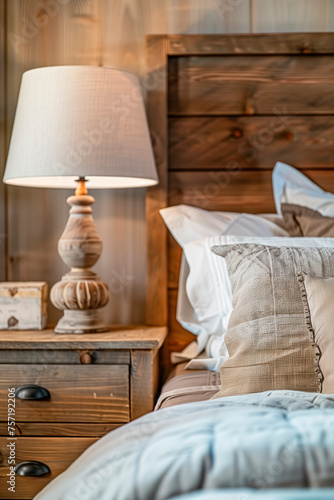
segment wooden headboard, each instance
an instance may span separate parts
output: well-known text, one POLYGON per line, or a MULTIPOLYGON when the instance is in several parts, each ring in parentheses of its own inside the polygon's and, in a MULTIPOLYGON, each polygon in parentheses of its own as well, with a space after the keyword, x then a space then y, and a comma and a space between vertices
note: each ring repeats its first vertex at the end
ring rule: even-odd
POLYGON ((159 213, 161 208, 182 203, 198 206, 205 209, 256 213, 275 212, 271 184, 271 174, 276 160, 284 161, 299 169, 326 190, 334 191, 334 33, 288 33, 262 35, 154 35, 147 37, 147 56, 148 72, 146 81, 148 117, 160 181, 159 185, 147 191, 147 323, 151 325, 170 325, 162 361, 164 370, 168 369, 170 351, 180 350, 192 340, 193 336, 181 328, 175 318, 175 311, 181 250, 173 238, 169 236, 159 213))

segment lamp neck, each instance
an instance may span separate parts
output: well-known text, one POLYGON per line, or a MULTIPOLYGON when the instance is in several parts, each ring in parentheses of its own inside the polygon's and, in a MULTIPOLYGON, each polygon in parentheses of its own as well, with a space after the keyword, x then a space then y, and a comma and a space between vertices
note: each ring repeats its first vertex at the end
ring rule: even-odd
POLYGON ((78 183, 77 187, 75 191, 75 195, 78 196, 83 195, 87 195, 88 193, 88 191, 86 185, 87 180, 83 177, 81 177, 75 181, 78 183))

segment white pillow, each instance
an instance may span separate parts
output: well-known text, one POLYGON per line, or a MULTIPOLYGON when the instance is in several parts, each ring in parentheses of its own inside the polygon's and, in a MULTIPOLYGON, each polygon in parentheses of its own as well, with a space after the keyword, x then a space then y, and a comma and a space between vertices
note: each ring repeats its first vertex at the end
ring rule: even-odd
MULTIPOLYGON (((219 236, 209 237, 197 242, 189 243, 184 247, 184 252, 189 268, 187 279, 187 298, 192 309, 188 309, 187 326, 189 330, 193 327, 198 329, 198 355, 204 346, 207 357, 190 361, 187 367, 191 369, 206 369, 217 371, 223 362, 229 357, 225 343, 225 336, 228 322, 232 309, 232 293, 225 260, 210 251, 213 245, 222 245, 240 243, 257 243, 272 246, 313 247, 334 247, 334 238, 309 238, 236 236, 227 234, 219 236), (201 293, 205 288, 207 295, 201 293)), ((186 308, 183 307, 181 317, 178 309, 178 318, 180 322, 185 319, 186 308)))
POLYGON ((209 211, 195 207, 186 205, 178 205, 161 209, 160 213, 169 230, 182 249, 185 244, 210 236, 221 234, 229 227, 230 223, 240 216, 240 213, 226 212, 221 212, 209 211))
POLYGON ((281 203, 291 203, 307 207, 317 211, 325 216, 334 217, 334 194, 325 191, 314 183, 298 170, 282 162, 277 162, 273 171, 272 178, 273 190, 276 209, 278 214, 281 214, 281 203))
POLYGON ((249 234, 256 235, 260 230, 260 237, 265 229, 265 235, 271 234, 278 236, 288 236, 287 232, 279 226, 270 220, 265 219, 268 215, 271 219, 277 215, 278 221, 282 219, 278 214, 262 214, 256 215, 232 212, 209 211, 196 207, 185 205, 178 205, 161 209, 160 213, 169 230, 182 249, 189 242, 200 240, 206 237, 223 234, 230 229, 232 223, 238 220, 238 224, 235 226, 236 234, 243 234, 244 229, 249 234))

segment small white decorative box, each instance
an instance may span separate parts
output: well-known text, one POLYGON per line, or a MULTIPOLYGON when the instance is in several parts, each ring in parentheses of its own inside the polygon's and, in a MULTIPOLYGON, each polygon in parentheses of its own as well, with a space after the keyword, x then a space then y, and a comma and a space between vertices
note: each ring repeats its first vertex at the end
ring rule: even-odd
POLYGON ((43 282, 0 282, 0 330, 24 330, 41 329, 45 328, 47 320, 47 300, 48 290, 47 283, 43 282))

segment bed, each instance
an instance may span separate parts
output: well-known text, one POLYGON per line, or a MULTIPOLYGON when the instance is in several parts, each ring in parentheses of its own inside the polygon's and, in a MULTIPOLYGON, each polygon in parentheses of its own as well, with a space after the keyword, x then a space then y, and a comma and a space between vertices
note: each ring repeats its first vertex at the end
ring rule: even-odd
MULTIPOLYGON (((334 271, 332 262, 334 202, 321 188, 334 192, 333 151, 333 126, 334 34, 302 34, 261 35, 152 35, 147 38, 148 73, 142 84, 147 93, 147 109, 160 183, 147 192, 147 325, 169 325, 169 334, 161 356, 161 380, 163 387, 155 411, 110 433, 91 447, 64 473, 45 488, 36 498, 40 500, 204 499, 249 500, 253 499, 320 500, 334 497, 334 391, 324 390, 333 387, 330 363, 321 352, 323 339, 318 339, 311 300, 307 301, 308 290, 317 284, 303 275, 296 277, 298 258, 314 279, 325 279, 329 287, 334 271), (218 264, 211 272, 220 274, 226 261, 233 291, 233 315, 228 318, 230 331, 229 357, 220 349, 219 364, 210 362, 211 337, 200 335, 202 325, 190 326, 189 309, 182 322, 182 283, 197 265, 186 265, 200 251, 208 259, 213 246, 218 264), (289 282, 289 308, 282 313, 268 309, 266 316, 278 315, 269 324, 287 325, 287 318, 292 318, 300 336, 282 340, 279 331, 275 331, 277 357, 270 370, 266 356, 270 349, 255 334, 263 328, 263 307, 254 306, 265 302, 267 281, 278 289, 284 267, 290 263, 293 280, 282 282, 281 293, 289 282), (250 271, 245 263, 249 254, 258 264, 257 287, 254 291, 252 324, 256 326, 250 343, 240 341, 237 313, 243 306, 250 271), (210 228, 202 248, 196 240, 181 242, 188 234, 183 224, 168 232, 166 226, 174 216, 176 206, 181 206, 183 220, 198 222, 205 210, 217 219, 201 224, 210 228), (308 213, 295 213, 294 202, 305 195, 309 195, 308 213), (276 188, 272 192, 272 171, 277 160, 295 165, 296 172, 282 165, 276 170, 276 188), (290 179, 287 190, 279 187, 285 174, 295 176, 296 187, 290 179), (290 388, 285 376, 293 364, 298 365, 290 388), (227 229, 216 234, 217 223, 240 228, 236 234, 227 229), (283 266, 269 276, 262 272, 277 261, 283 266), (260 234, 252 236, 252 226, 262 227, 260 234), (292 295, 298 295, 300 303, 296 311, 292 295), (240 352, 247 366, 239 370, 240 352), (277 210, 280 215, 260 217, 252 214, 271 214, 277 210), (281 226, 282 221, 290 223, 291 233, 281 226), (317 232, 324 223, 326 228, 319 239, 317 232), (263 356, 253 362, 249 353, 263 356), (254 373, 254 364, 265 368, 254 373), (251 239, 244 241, 243 228, 251 239), (277 239, 286 241, 281 248, 277 239), (292 246, 291 235, 297 238, 292 246), (173 368, 171 359, 178 362, 173 368)), ((242 316, 242 330, 247 322, 242 316)))

